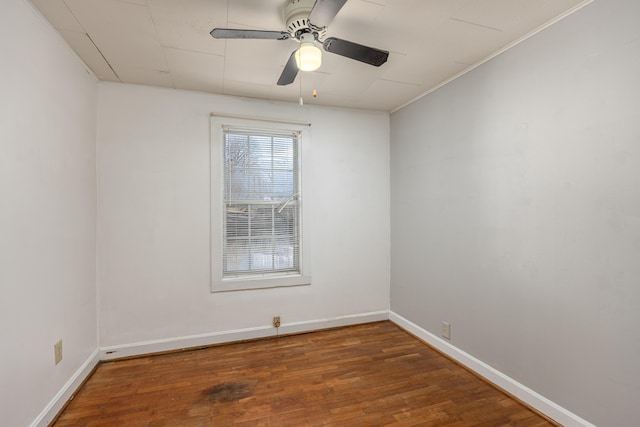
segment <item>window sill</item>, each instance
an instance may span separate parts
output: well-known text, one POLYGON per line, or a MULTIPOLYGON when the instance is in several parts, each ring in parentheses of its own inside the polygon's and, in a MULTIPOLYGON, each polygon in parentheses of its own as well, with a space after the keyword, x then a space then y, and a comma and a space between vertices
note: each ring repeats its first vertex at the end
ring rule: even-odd
POLYGON ((253 278, 245 277, 229 279, 225 279, 214 281, 212 288, 212 293, 244 290, 261 289, 281 287, 299 286, 310 285, 311 283, 311 276, 294 275, 270 276, 266 277, 262 276, 253 278))

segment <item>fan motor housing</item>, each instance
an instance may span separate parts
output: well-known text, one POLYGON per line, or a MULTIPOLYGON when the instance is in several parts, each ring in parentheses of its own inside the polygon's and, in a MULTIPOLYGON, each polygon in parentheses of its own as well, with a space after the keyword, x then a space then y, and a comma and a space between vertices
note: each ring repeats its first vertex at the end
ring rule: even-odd
POLYGON ((310 32, 317 34, 316 38, 323 38, 326 34, 326 28, 323 28, 319 31, 312 29, 309 24, 308 17, 315 4, 315 0, 293 0, 285 7, 285 20, 287 29, 293 38, 296 38, 300 31, 305 32, 310 32))

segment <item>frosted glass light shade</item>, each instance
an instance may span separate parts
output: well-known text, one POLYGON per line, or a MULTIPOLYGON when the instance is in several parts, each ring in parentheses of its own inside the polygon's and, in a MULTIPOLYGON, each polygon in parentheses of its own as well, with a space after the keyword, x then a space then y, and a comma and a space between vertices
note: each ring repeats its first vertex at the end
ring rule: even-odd
POLYGON ((296 51, 295 56, 296 63, 300 71, 314 71, 318 69, 321 65, 322 57, 322 51, 311 42, 303 42, 298 50, 296 51))

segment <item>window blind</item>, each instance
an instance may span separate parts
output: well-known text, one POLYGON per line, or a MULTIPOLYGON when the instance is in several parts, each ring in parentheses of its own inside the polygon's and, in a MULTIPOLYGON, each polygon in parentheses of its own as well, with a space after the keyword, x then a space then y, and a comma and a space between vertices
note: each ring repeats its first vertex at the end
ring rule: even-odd
POLYGON ((299 132, 276 132, 269 130, 247 129, 223 127, 224 147, 224 211, 223 278, 252 275, 300 273, 300 226, 298 156, 299 132))

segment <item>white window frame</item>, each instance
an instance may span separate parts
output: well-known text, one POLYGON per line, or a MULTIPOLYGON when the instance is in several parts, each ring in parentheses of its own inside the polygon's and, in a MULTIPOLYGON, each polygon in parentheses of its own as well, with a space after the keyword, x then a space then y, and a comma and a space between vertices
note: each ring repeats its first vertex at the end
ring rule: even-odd
POLYGON ((302 162, 309 157, 311 145, 310 125, 305 123, 279 121, 218 114, 213 113, 211 119, 210 169, 211 174, 211 292, 222 292, 292 286, 311 285, 310 212, 310 173, 302 162), (223 131, 224 127, 233 127, 249 129, 260 129, 270 131, 290 131, 299 133, 298 165, 299 193, 298 200, 300 215, 300 253, 299 257, 300 273, 273 273, 249 274, 232 278, 223 276, 224 214, 224 138, 223 131))

